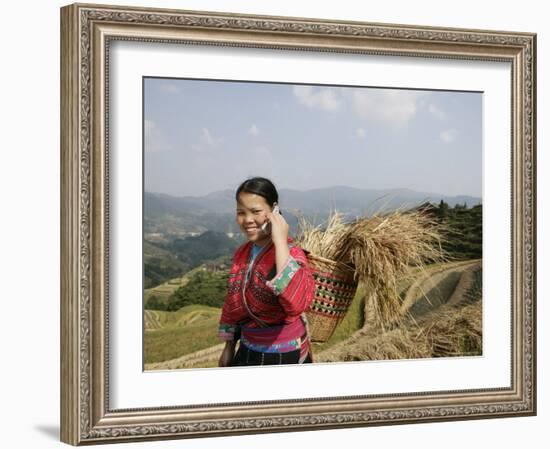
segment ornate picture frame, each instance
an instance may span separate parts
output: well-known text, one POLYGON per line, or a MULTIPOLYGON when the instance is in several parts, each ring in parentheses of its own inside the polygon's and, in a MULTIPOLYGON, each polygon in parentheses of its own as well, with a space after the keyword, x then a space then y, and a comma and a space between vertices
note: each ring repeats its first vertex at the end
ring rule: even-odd
POLYGON ((536 415, 536 35, 528 33, 442 28, 219 13, 76 4, 61 8, 61 441, 74 445, 351 427, 536 415), (110 224, 109 193, 113 174, 110 170, 109 74, 111 45, 118 41, 214 46, 221 48, 253 48, 271 51, 322 52, 341 54, 413 57, 423 59, 506 62, 511 66, 510 165, 511 231, 510 300, 510 385, 504 387, 336 396, 267 400, 261 397, 252 402, 227 402, 134 408, 113 408, 109 358, 110 306, 109 289, 113 274, 109 272, 110 224))

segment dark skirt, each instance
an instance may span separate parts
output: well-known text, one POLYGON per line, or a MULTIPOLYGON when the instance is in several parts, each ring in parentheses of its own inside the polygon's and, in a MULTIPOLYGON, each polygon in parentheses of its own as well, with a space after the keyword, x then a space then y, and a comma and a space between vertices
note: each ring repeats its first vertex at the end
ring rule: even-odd
MULTIPOLYGON (((294 364, 298 364, 300 357, 300 350, 298 350, 282 353, 266 353, 254 351, 250 349, 246 346, 241 344, 231 363, 231 366, 248 366, 271 365, 294 364)), ((312 359, 309 353, 303 363, 312 363, 312 359)))

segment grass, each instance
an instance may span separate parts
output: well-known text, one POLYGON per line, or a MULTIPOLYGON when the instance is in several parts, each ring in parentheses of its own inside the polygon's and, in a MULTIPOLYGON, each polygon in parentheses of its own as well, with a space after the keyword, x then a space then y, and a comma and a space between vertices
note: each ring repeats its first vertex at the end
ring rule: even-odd
POLYGON ((201 318, 208 318, 212 313, 217 312, 219 313, 220 309, 212 307, 200 305, 191 305, 180 308, 179 310, 173 312, 152 310, 145 310, 145 324, 146 330, 160 329, 173 326, 177 326, 181 327, 186 325, 201 318))
POLYGON ((145 331, 144 340, 144 363, 155 363, 173 359, 220 343, 217 333, 221 309, 197 305, 183 307, 175 312, 154 311, 157 315, 154 319, 163 326, 159 329, 145 331))

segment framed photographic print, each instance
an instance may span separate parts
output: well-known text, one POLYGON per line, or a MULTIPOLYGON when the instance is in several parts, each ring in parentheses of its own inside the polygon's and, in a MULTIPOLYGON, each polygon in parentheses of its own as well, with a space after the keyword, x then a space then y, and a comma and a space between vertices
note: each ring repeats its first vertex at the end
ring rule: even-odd
MULTIPOLYGON (((297 243, 310 254, 311 269, 318 268, 311 254, 353 265, 360 281, 354 291, 332 287, 325 271, 316 278, 319 289, 313 308, 306 313, 316 363, 482 355, 482 206, 481 202, 482 136, 482 92, 449 91, 195 79, 145 77, 143 81, 144 177, 143 221, 144 299, 144 368, 150 370, 216 367, 224 345, 213 331, 219 322, 245 330, 239 341, 258 348, 246 311, 230 312, 228 301, 222 316, 229 276, 235 284, 232 256, 255 221, 243 221, 243 234, 235 220, 234 188, 244 179, 260 175, 277 180, 279 206, 297 243), (376 289, 391 283, 391 268, 396 263, 409 266, 420 251, 437 257, 436 229, 428 222, 403 221, 413 217, 404 208, 424 207, 424 212, 454 229, 443 244, 449 259, 444 264, 433 261, 421 271, 410 269, 398 276, 401 292, 395 312, 408 312, 410 321, 384 330, 384 306, 393 300, 386 290, 377 296, 376 289), (331 223, 322 233, 304 223, 320 221, 331 223), (363 249, 369 254, 352 262, 348 254, 363 249), (383 227, 379 224, 381 209, 386 212, 383 227), (356 224, 346 231, 345 220, 356 224)), ((281 312, 257 292, 262 280, 251 281, 256 294, 247 299, 255 312, 264 315, 281 312)), ((285 332, 273 343, 290 350, 293 338, 285 332)), ((270 239, 251 233, 256 248, 270 239)), ((299 272, 287 289, 303 282, 299 272)), ((294 319, 298 335, 305 331, 294 319)))
POLYGON ((84 444, 532 415, 536 413, 536 222, 535 150, 536 38, 535 34, 201 12, 74 4, 61 9, 61 135, 62 219, 61 440, 74 445, 84 444))

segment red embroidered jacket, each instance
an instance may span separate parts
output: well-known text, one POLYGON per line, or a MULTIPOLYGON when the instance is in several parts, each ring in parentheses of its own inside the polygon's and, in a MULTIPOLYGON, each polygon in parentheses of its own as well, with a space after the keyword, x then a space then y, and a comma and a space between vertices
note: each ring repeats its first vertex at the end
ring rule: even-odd
POLYGON ((276 273, 275 247, 272 242, 263 247, 254 260, 253 264, 249 267, 250 255, 253 243, 249 242, 242 245, 236 250, 229 276, 227 295, 222 310, 219 329, 219 335, 222 340, 235 340, 240 326, 251 328, 263 327, 249 315, 247 306, 254 315, 267 325, 272 326, 291 323, 300 318, 301 314, 308 309, 314 297, 315 287, 313 276, 307 264, 307 260, 303 250, 297 246, 291 244, 292 239, 288 238, 290 255, 281 271, 276 273), (243 300, 243 293, 246 298, 246 305, 243 300))

